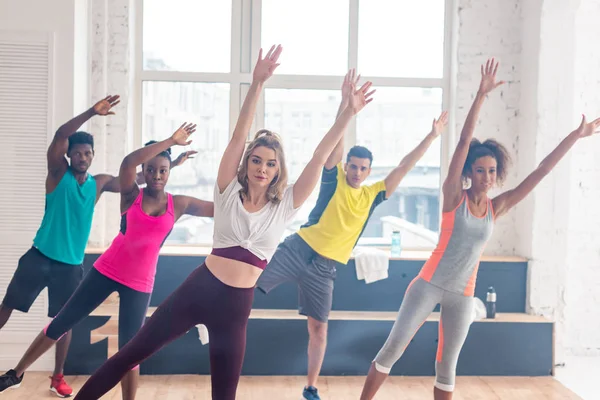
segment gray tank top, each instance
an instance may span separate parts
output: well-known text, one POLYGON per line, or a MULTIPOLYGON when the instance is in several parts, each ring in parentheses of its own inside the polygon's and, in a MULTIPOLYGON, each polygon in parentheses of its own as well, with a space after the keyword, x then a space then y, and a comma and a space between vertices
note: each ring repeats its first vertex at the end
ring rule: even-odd
POLYGON ((432 254, 421 270, 419 276, 432 284, 449 291, 462 294, 466 296, 473 296, 480 257, 488 240, 492 234, 494 222, 494 213, 491 199, 487 199, 487 210, 483 217, 474 217, 469 208, 469 202, 465 190, 458 206, 453 211, 442 213, 442 222, 439 242, 432 254))

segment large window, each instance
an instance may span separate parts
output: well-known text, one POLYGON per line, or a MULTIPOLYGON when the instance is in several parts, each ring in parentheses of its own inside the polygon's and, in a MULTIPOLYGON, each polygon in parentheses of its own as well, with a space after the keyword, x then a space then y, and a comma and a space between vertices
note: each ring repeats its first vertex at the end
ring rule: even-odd
MULTIPOLYGON (((296 180, 320 140, 334 122, 341 98, 340 85, 349 67, 356 67, 363 77, 372 81, 377 90, 375 99, 351 124, 344 140, 346 152, 352 145, 364 145, 373 152, 374 160, 368 183, 382 179, 429 133, 432 119, 447 107, 446 28, 446 0, 409 1, 405 0, 220 0, 137 0, 139 21, 137 33, 140 47, 137 77, 141 105, 136 126, 140 145, 151 139, 164 139, 185 121, 198 123, 198 129, 189 148, 173 148, 174 158, 183 150, 196 149, 200 154, 172 172, 168 187, 170 192, 212 199, 219 161, 228 142, 249 84, 259 48, 281 43, 284 48, 276 74, 268 81, 259 105, 251 137, 256 129, 264 127, 279 133, 283 137, 291 183, 296 180)), ((436 243, 439 226, 440 172, 441 140, 437 140, 390 198, 376 209, 359 242, 363 245, 387 246, 393 230, 401 229, 403 248, 432 248, 436 243)), ((213 224, 210 218, 183 218, 168 239, 169 244, 211 245, 213 224)), ((288 229, 288 235, 305 222, 318 196, 318 186, 288 229)))

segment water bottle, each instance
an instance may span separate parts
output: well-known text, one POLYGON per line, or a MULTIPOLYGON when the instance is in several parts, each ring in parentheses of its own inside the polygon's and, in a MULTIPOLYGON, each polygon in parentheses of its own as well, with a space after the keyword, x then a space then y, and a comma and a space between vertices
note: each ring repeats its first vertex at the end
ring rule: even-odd
POLYGON ((489 319, 494 319, 496 314, 496 293, 494 287, 489 286, 486 299, 486 318, 489 319))
POLYGON ((393 231, 392 235, 391 250, 391 256, 395 257, 399 257, 401 253, 401 244, 400 231, 395 230, 397 231, 393 231))

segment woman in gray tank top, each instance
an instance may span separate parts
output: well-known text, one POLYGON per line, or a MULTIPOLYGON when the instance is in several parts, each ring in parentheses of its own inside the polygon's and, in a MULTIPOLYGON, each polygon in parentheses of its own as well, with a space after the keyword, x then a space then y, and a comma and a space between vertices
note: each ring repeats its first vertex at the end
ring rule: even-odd
POLYGON ((479 89, 468 115, 450 164, 448 175, 443 185, 443 209, 439 243, 417 277, 411 283, 407 289, 396 320, 387 340, 373 361, 362 392, 361 400, 372 399, 388 375, 393 365, 401 356, 414 335, 438 303, 441 307, 438 347, 436 358, 436 377, 433 391, 435 400, 452 399, 458 356, 466 338, 472 319, 473 299, 479 259, 491 234, 496 219, 506 213, 529 194, 579 139, 596 133, 600 127, 600 117, 589 124, 584 116, 579 127, 572 132, 549 154, 531 174, 516 187, 490 199, 487 192, 504 181, 510 161, 506 148, 492 138, 482 142, 472 137, 483 101, 490 92, 505 82, 495 82, 498 63, 491 59, 481 69, 481 80, 479 89), (470 186, 466 191, 463 186, 470 181, 470 186))

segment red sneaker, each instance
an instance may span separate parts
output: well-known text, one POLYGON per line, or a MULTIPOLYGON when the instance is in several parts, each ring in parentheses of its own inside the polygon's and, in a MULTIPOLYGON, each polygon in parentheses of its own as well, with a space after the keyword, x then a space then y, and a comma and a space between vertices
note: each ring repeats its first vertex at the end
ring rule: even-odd
POLYGON ((63 373, 50 377, 51 381, 50 391, 54 392, 58 397, 64 398, 71 397, 73 391, 71 387, 65 382, 63 373))

